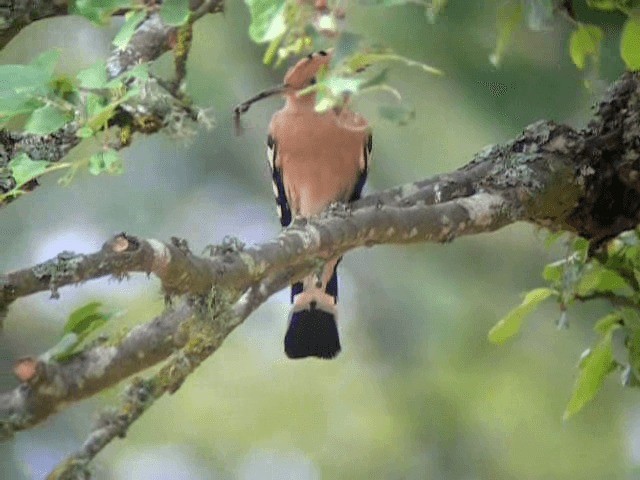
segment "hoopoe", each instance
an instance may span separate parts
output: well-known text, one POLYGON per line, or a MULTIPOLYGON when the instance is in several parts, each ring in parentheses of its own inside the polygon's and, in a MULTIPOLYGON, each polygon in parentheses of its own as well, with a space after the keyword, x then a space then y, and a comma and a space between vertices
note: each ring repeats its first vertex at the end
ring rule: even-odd
MULTIPOLYGON (((283 93, 286 105, 271 117, 267 142, 269 163, 280 222, 283 227, 288 226, 294 217, 311 217, 320 213, 333 202, 347 202, 359 199, 366 180, 372 149, 372 137, 366 120, 345 106, 319 113, 315 111, 315 94, 298 95, 299 91, 315 83, 318 72, 329 64, 332 54, 320 50, 302 59, 287 71, 282 86, 257 95, 256 100, 275 93, 283 93)), ((336 320, 336 304, 338 295, 337 268, 340 258, 336 257, 326 262, 320 277, 315 273, 292 285, 291 290, 292 309, 284 342, 286 356, 294 359, 312 356, 328 359, 335 357, 341 348, 336 320)), ((236 108, 237 115, 246 111, 253 99, 236 108)))

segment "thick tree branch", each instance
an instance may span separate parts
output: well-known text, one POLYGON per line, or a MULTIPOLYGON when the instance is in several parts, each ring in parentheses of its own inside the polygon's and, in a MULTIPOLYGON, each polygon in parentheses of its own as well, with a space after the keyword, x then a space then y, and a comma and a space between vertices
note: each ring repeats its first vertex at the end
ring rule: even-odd
POLYGON ((145 240, 122 234, 107 242, 100 252, 80 256, 66 252, 41 265, 0 276, 0 309, 6 309, 14 299, 48 289, 56 296, 59 287, 108 275, 119 277, 137 271, 156 274, 167 296, 187 294, 190 302, 132 330, 120 340, 94 345, 62 364, 47 358, 38 359, 34 374, 15 390, 0 395, 0 430, 6 436, 37 424, 69 403, 90 396, 166 358, 170 358, 161 371, 171 375, 153 377, 151 383, 134 383, 134 392, 144 385, 145 393, 130 410, 131 395, 124 402, 131 416, 116 416, 96 429, 80 452, 61 468, 83 465, 110 440, 123 431, 148 407, 146 400, 176 390, 190 371, 218 347, 228 333, 273 292, 317 268, 319 262, 358 247, 378 244, 448 241, 458 236, 491 231, 520 220, 555 229, 576 232, 598 242, 636 226, 640 219, 640 83, 638 74, 625 74, 613 85, 586 129, 580 131, 550 122, 533 123, 515 140, 485 149, 460 170, 374 194, 348 206, 334 206, 315 219, 295 222, 272 241, 248 248, 233 240, 211 249, 209 257, 194 256, 183 241, 175 240, 168 245, 157 240, 145 240))
POLYGON ((21 29, 35 21, 54 16, 65 15, 68 9, 67 0, 61 0, 45 1, 37 0, 8 0, 0 3, 0 49, 5 47, 7 43, 19 33, 21 29))
MULTIPOLYGON (((383 243, 402 243, 422 241, 447 241, 456 236, 493 230, 515 220, 505 214, 509 206, 500 196, 480 192, 474 196, 432 206, 382 207, 362 207, 354 211, 338 209, 317 220, 289 228, 273 241, 254 247, 243 248, 227 244, 213 249, 211 258, 196 257, 186 250, 175 245, 121 235, 106 244, 101 252, 84 256, 63 255, 35 268, 47 272, 41 277, 26 270, 7 275, 3 280, 5 292, 15 292, 4 298, 16 298, 16 293, 48 288, 52 279, 64 278, 66 282, 79 281, 86 272, 95 277, 106 274, 123 275, 123 267, 155 273, 162 280, 164 289, 169 293, 188 293, 206 297, 211 291, 241 292, 257 288, 262 297, 248 296, 237 315, 243 318, 258 305, 256 298, 266 299, 270 293, 259 285, 276 276, 285 275, 278 283, 281 287, 315 268, 315 261, 361 246, 383 243), (23 281, 26 287, 9 284, 15 281, 23 281)), ((35 376, 12 392, 0 395, 0 422, 6 434, 35 425, 64 405, 94 394, 135 373, 156 363, 187 343, 190 336, 185 337, 183 327, 194 316, 190 306, 164 313, 150 323, 135 328, 115 345, 97 345, 64 363, 48 360, 38 362, 35 376)), ((217 338, 223 338, 231 331, 217 329, 213 334, 217 338)))

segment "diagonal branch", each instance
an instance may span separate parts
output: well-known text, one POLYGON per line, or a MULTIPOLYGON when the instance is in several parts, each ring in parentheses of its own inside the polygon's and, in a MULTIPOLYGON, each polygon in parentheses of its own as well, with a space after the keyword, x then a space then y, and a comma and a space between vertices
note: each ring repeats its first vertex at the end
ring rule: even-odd
MULTIPOLYGON (((640 146, 637 141, 640 130, 640 76, 625 73, 606 95, 587 129, 580 131, 548 121, 532 124, 514 140, 482 150, 468 165, 457 171, 374 194, 348 206, 334 205, 320 216, 307 221, 297 221, 271 241, 248 248, 233 240, 212 248, 209 257, 194 256, 183 241, 161 242, 122 234, 107 242, 101 251, 84 256, 64 252, 45 264, 0 276, 0 310, 7 308, 14 299, 48 289, 56 296, 59 287, 108 275, 122 276, 137 271, 156 274, 167 295, 188 294, 188 303, 130 331, 123 339, 91 346, 63 364, 43 357, 36 362, 35 371, 18 388, 0 395, 0 432, 5 436, 33 426, 70 403, 91 396, 131 375, 168 358, 162 370, 165 377, 156 377, 140 402, 177 390, 191 370, 212 353, 235 327, 274 292, 318 267, 317 263, 355 248, 380 244, 450 241, 458 236, 493 231, 514 222, 525 221, 553 229, 577 232, 597 242, 637 225, 640 219, 640 146)), ((134 404, 133 416, 100 425, 70 463, 83 465, 113 437, 128 427, 148 406, 134 404)))
MULTIPOLYGON (((117 257, 132 258, 130 266, 136 265, 142 270, 152 271, 160 277, 165 288, 171 290, 177 285, 192 285, 198 295, 207 295, 215 284, 215 291, 246 291, 276 275, 286 275, 277 285, 281 287, 311 271, 317 258, 325 258, 361 246, 385 243, 404 243, 422 241, 446 241, 456 236, 494 230, 515 220, 504 213, 509 206, 500 196, 484 193, 433 206, 387 207, 364 207, 353 212, 342 210, 301 226, 289 228, 273 241, 251 248, 218 247, 210 259, 197 257, 173 245, 121 235, 106 244, 112 251, 106 254, 102 251, 85 257, 87 264, 100 265, 100 256, 108 264, 122 266, 117 257), (208 271, 208 283, 203 280, 208 271)), ((149 323, 135 328, 115 345, 97 345, 64 363, 39 360, 34 377, 11 392, 0 394, 0 425, 6 434, 34 426, 63 406, 96 393, 166 358, 176 349, 184 346, 190 336, 184 334, 183 328, 193 317, 192 307, 182 307, 174 311, 167 311, 149 323)), ((242 319, 274 292, 270 290, 247 298, 238 314, 242 319)), ((215 332, 216 338, 223 338, 232 330, 220 329, 215 332)), ((106 271, 96 267, 93 272, 106 271)), ((16 276, 23 279, 24 271, 16 276)))
POLYGON ((228 334, 243 321, 270 296, 288 284, 291 273, 285 271, 254 284, 229 308, 216 308, 211 312, 198 312, 199 308, 191 306, 182 307, 180 314, 197 326, 199 342, 190 341, 190 346, 176 351, 159 371, 148 379, 135 378, 126 389, 120 407, 103 412, 99 421, 79 450, 68 457, 50 474, 49 479, 78 478, 87 471, 87 464, 109 443, 117 437, 124 437, 129 427, 157 400, 167 393, 174 393, 194 370, 219 347, 228 334), (210 318, 204 318, 209 313, 210 318))

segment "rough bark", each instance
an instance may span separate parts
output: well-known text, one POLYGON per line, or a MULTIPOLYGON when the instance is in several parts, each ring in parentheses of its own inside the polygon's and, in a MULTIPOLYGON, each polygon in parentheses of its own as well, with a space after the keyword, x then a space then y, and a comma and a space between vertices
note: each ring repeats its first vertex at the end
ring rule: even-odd
MULTIPOLYGON (((274 240, 255 246, 245 246, 234 240, 213 248, 209 257, 194 256, 183 241, 175 240, 171 243, 141 239, 123 234, 107 242, 101 251, 85 256, 64 252, 46 263, 0 276, 0 308, 6 309, 14 299, 48 289, 56 296, 59 288, 107 275, 119 277, 132 272, 154 273, 161 281, 167 296, 184 295, 203 298, 213 291, 227 291, 235 298, 280 272, 288 272, 287 283, 316 268, 319 262, 357 247, 391 243, 446 242, 458 236, 491 231, 520 220, 557 230, 574 231, 598 242, 639 224, 638 162, 640 145, 638 141, 640 78, 637 74, 625 74, 613 85, 586 129, 580 131, 548 121, 532 124, 514 140, 484 149, 467 165, 457 171, 374 194, 348 206, 336 205, 311 221, 297 221, 274 240)), ((49 360, 38 363, 36 375, 16 390, 0 395, 0 420, 6 433, 31 427, 70 402, 89 396, 163 359, 189 343, 179 329, 194 315, 191 306, 165 312, 153 321, 137 328, 115 344, 95 346, 64 364, 49 360)), ((230 330, 215 331, 216 338, 224 338, 230 330)))

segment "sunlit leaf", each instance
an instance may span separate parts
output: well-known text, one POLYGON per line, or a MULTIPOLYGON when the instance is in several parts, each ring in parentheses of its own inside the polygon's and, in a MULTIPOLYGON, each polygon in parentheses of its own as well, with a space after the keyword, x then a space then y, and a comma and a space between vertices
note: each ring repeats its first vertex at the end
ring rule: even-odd
POLYGON ((548 288, 537 288, 527 293, 524 299, 520 305, 509 312, 489 331, 488 338, 492 343, 501 344, 519 332, 524 318, 535 310, 538 305, 549 297, 559 295, 556 290, 548 288))
POLYGON ((118 153, 112 149, 109 150, 98 152, 92 155, 89 160, 89 172, 93 175, 98 175, 102 173, 115 174, 121 174, 123 171, 123 166, 122 161, 118 153))
POLYGON ((127 9, 132 7, 134 3, 134 0, 76 0, 71 3, 70 12, 83 16, 95 23, 102 24, 106 22, 112 14, 121 9, 127 9))
POLYGON ((54 70, 57 63, 60 57, 60 51, 56 50, 49 50, 39 55, 29 64, 44 71, 49 77, 53 76, 54 70))
POLYGON ((621 55, 628 69, 632 71, 640 70, 640 18, 632 16, 625 23, 623 28, 620 46, 621 55))
POLYGON ((365 53, 367 52, 357 54, 347 60, 346 63, 353 73, 375 64, 390 62, 400 62, 408 66, 419 68, 425 72, 437 75, 443 75, 442 71, 421 62, 415 61, 394 53, 365 53))
POLYGON ((559 283, 562 279, 564 272, 566 261, 564 260, 560 260, 555 262, 548 264, 544 267, 542 277, 547 281, 551 283, 559 283))
POLYGON ((612 337, 613 333, 620 325, 613 323, 604 335, 593 348, 584 354, 580 363, 578 375, 569 401, 566 407, 563 417, 566 420, 581 410, 597 393, 600 389, 607 375, 613 371, 617 365, 613 358, 612 345, 612 337))
POLYGON ((577 237, 573 242, 572 247, 577 256, 578 260, 581 262, 585 262, 588 256, 589 246, 589 241, 582 237, 577 237))
POLYGON ((286 0, 244 0, 250 10, 252 20, 249 29, 249 34, 252 40, 258 43, 268 42, 275 39, 284 33, 286 29, 285 14, 286 0))
MULTIPOLYGON (((135 33, 138 26, 146 17, 146 13, 143 9, 138 11, 131 11, 126 14, 124 23, 114 38, 112 44, 120 50, 124 50, 135 33)), ((163 2, 163 9, 164 7, 166 2, 163 2)))
POLYGON ((624 289, 631 289, 624 278, 614 271, 606 268, 596 263, 592 263, 587 268, 576 287, 576 293, 585 296, 595 292, 613 292, 624 289))
POLYGON ((37 66, 31 65, 0 65, 0 97, 23 94, 32 95, 45 93, 47 89, 47 85, 51 78, 51 74, 46 70, 37 66))
POLYGON ((53 105, 48 104, 33 111, 25 125, 24 130, 29 133, 40 135, 45 135, 53 132, 59 129, 72 119, 73 115, 69 111, 64 111, 53 105))
POLYGON ((499 5, 497 11, 496 23, 497 33, 496 45, 489 59, 492 64, 497 67, 500 65, 503 56, 511 40, 512 34, 521 23, 523 18, 523 10, 521 1, 510 0, 499 5))
POLYGON ((104 326, 113 315, 102 311, 102 302, 91 302, 79 308, 78 308, 71 313, 63 329, 64 334, 60 342, 46 353, 50 356, 52 356, 59 361, 65 360, 81 350, 77 348, 88 335, 104 326))
POLYGON ((188 20, 190 13, 189 4, 189 0, 164 0, 161 5, 160 12, 161 17, 164 23, 168 25, 177 26, 183 25, 188 20))
POLYGON ((616 311, 606 315, 598 320, 594 326, 594 331, 603 335, 613 328, 614 325, 620 325, 622 321, 622 317, 619 311, 616 311))
POLYGON ((79 72, 76 76, 82 88, 91 89, 98 89, 106 87, 108 79, 107 76, 106 65, 104 61, 98 61, 90 67, 79 72))
POLYGON ((597 26, 580 24, 578 28, 571 33, 569 45, 571 59, 579 69, 584 69, 587 61, 589 57, 597 61, 600 56, 600 48, 604 35, 602 29, 597 26))
POLYGON ((620 6, 622 6, 624 2, 617 0, 587 0, 586 2, 589 7, 596 9, 608 11, 616 10, 620 6))
POLYGON ((47 168, 50 164, 49 162, 41 160, 33 160, 25 153, 21 153, 11 160, 8 165, 12 175, 16 183, 16 188, 18 188, 35 178, 46 172, 47 168))

